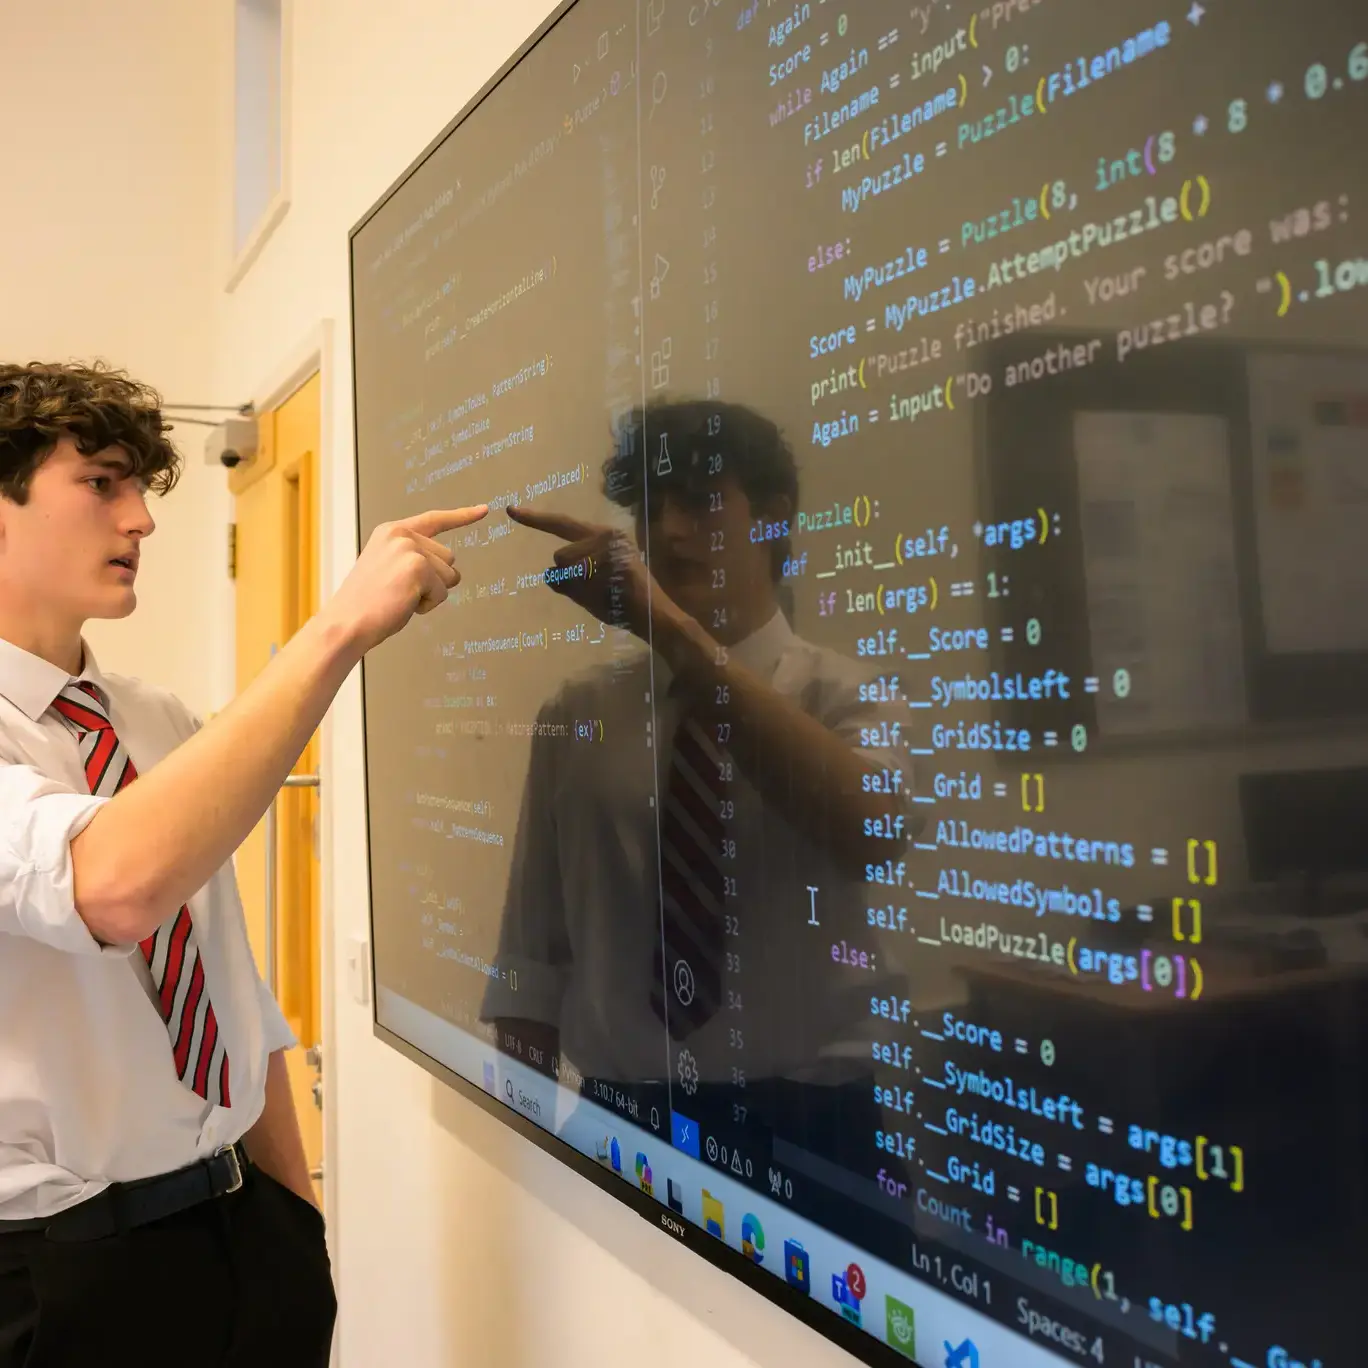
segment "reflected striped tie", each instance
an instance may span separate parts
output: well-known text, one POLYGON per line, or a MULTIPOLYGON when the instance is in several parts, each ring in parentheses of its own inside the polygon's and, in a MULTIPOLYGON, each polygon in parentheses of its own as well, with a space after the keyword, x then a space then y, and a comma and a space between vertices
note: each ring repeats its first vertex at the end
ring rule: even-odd
MULTIPOLYGON (((229 1061, 206 985, 203 966, 188 906, 183 905, 175 916, 139 944, 157 991, 156 1004, 168 1029, 177 1076, 198 1096, 224 1108, 231 1106, 229 1061)), ((138 776, 134 763, 113 729, 101 689, 91 681, 72 682, 64 688, 51 706, 74 727, 90 791, 96 796, 111 797, 138 776)))
POLYGON ((664 956, 656 956, 651 998, 657 1018, 667 1023, 674 1038, 684 1039, 716 1013, 721 1004, 724 949, 725 873, 721 855, 725 829, 721 814, 724 769, 731 762, 715 747, 698 721, 686 714, 676 730, 660 832, 664 956))

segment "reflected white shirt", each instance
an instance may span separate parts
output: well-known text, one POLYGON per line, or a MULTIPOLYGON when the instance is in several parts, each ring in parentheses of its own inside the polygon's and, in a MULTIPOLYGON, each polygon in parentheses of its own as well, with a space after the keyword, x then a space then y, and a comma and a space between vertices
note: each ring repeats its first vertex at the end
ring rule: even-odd
MULTIPOLYGON (((188 901, 209 990, 232 1066, 232 1108, 205 1103, 177 1078, 166 1026, 156 1006, 150 973, 138 946, 101 946, 75 909, 70 843, 108 800, 90 795, 74 734, 50 706, 69 678, 55 665, 0 639, 0 1220, 45 1216, 93 1196, 110 1183, 157 1175, 185 1166, 240 1138, 262 1113, 268 1055, 297 1043, 254 965, 232 863, 228 862, 188 901)), ((185 740, 202 724, 173 694, 138 679, 101 672, 87 643, 80 678, 95 681, 109 698, 111 722, 141 775, 185 740)))
MULTIPOLYGON (((644 754, 639 734, 615 726, 601 746, 585 747, 540 738, 533 744, 497 951, 498 966, 513 975, 487 984, 480 1015, 486 1023, 510 1016, 556 1025, 563 1054, 584 1074, 620 1079, 660 1079, 669 1069, 663 1029, 649 1003, 649 984, 660 937, 654 810, 647 808, 639 784, 644 754)), ((869 1059, 869 995, 902 978, 895 956, 881 948, 874 973, 833 963, 832 948, 845 940, 874 949, 866 929, 870 886, 842 870, 833 854, 797 829, 739 773, 730 833, 736 838, 744 931, 727 949, 739 955, 744 984, 744 1058, 729 1047, 737 1017, 720 1012, 688 1038, 704 1079, 726 1077, 733 1063, 757 1075, 801 1078, 869 1059), (820 928, 809 927, 811 886, 821 890, 820 928), (802 995, 820 964, 820 988, 814 996, 802 995)), ((730 657, 839 736, 871 771, 911 767, 908 755, 861 745, 861 732, 889 714, 861 694, 876 669, 800 639, 781 613, 730 651, 730 657)), ((651 679, 645 652, 633 673, 602 671, 569 680, 540 716, 552 733, 570 734, 575 718, 610 716, 651 679)), ((660 658, 654 665, 657 785, 664 792, 682 703, 670 693, 671 671, 660 658)))

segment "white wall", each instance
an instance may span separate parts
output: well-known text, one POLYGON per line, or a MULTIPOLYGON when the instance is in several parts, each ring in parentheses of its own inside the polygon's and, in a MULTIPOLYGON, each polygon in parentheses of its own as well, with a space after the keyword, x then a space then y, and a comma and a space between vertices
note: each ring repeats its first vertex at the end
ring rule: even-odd
MULTIPOLYGON (((355 1005, 339 982, 330 999, 328 1094, 340 1140, 328 1160, 338 1178, 330 1217, 341 1297, 338 1342, 343 1368, 536 1365, 553 1361, 567 1368, 646 1362, 657 1365, 839 1364, 852 1361, 467 1104, 461 1102, 371 1036, 369 1009, 355 1005)), ((298 0, 294 7, 291 211, 233 295, 219 295, 213 317, 217 391, 233 395, 266 385, 321 319, 334 318, 337 380, 325 425, 334 434, 323 521, 332 530, 323 592, 335 586, 355 555, 346 237, 349 228, 549 11, 549 0, 500 0, 498 6, 451 0, 298 0)), ((334 952, 366 923, 359 689, 354 676, 331 714, 325 773, 333 821, 325 856, 334 952)), ((229 70, 219 72, 219 223, 227 222, 229 70)), ((230 49, 231 4, 219 0, 217 44, 230 49)), ((220 237, 219 278, 228 278, 227 247, 220 237)))
MULTIPOLYGON (((0 125, 6 129, 0 223, 0 358, 10 362, 106 359, 154 386, 174 402, 238 402, 210 392, 213 157, 214 111, 204 95, 204 71, 212 65, 213 9, 169 0, 112 5, 85 0, 45 0, 39 5, 5 5, 3 22, 4 78, 0 82, 0 125)), ((147 545, 139 578, 139 610, 124 622, 92 624, 89 637, 103 667, 144 676, 170 687, 201 712, 219 706, 232 683, 232 600, 225 541, 229 511, 224 474, 202 464, 203 428, 183 427, 174 435, 187 459, 187 472, 173 494, 152 504, 158 529, 147 545)))

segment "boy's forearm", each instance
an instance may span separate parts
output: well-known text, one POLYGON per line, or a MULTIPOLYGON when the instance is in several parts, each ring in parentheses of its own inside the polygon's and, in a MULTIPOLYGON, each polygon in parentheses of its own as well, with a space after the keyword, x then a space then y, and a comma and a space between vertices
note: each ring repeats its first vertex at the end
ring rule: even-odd
POLYGON ((96 937, 112 944, 139 941, 171 917, 225 863, 260 820, 361 654, 344 627, 321 615, 310 620, 228 706, 180 746, 103 806, 71 843, 76 907, 96 937))

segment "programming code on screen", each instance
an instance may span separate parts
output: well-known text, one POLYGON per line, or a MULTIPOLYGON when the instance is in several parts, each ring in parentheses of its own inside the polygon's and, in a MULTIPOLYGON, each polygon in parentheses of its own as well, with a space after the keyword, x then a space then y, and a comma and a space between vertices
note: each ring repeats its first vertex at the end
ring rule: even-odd
POLYGON ((1203 2, 579 0, 365 220, 351 237, 360 532, 428 508, 488 503, 487 519, 448 538, 464 578, 447 602, 370 655, 363 668, 377 1022, 749 1259, 886 1353, 925 1365, 1115 1364, 1127 1368, 1344 1368, 1361 1363, 1368 1171, 1368 11, 1349 0, 1203 2))

